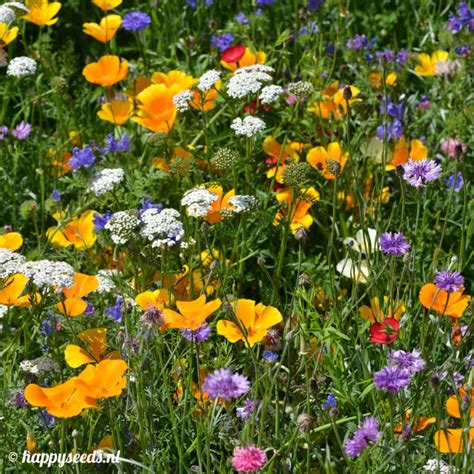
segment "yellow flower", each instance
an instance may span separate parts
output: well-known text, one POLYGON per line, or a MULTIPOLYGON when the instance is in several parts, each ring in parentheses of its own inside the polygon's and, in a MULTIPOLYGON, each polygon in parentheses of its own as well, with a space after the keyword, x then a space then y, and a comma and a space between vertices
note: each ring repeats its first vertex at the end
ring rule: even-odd
POLYGON ((339 85, 339 81, 335 81, 322 92, 322 100, 314 103, 308 110, 313 112, 320 117, 327 120, 332 116, 337 120, 344 116, 347 112, 347 102, 351 105, 355 102, 360 102, 360 99, 357 98, 361 92, 356 86, 349 86, 351 91, 352 97, 349 101, 345 100, 343 95, 344 93, 344 87, 340 88, 339 85))
POLYGON ((238 323, 238 324, 228 320, 220 320, 217 324, 217 330, 218 334, 223 336, 232 343, 242 340, 247 347, 252 347, 266 336, 270 328, 280 323, 283 319, 281 313, 275 308, 271 306, 265 306, 261 303, 256 305, 255 301, 247 299, 240 299, 231 303, 232 308, 238 323))
MULTIPOLYGON (((94 231, 94 217, 97 211, 89 210, 84 212, 81 216, 75 217, 63 225, 54 226, 49 228, 46 234, 48 239, 54 246, 66 248, 72 245, 74 246, 76 250, 84 250, 93 246, 97 237, 94 231)), ((53 215, 59 225, 59 223, 63 216, 59 212, 53 215)))
MULTIPOLYGON (((382 82, 383 77, 381 73, 376 71, 374 71, 368 74, 368 81, 375 89, 379 89, 383 86, 382 82)), ((396 86, 397 77, 396 73, 392 71, 385 77, 385 81, 386 85, 391 86, 396 86)))
POLYGON ((8 24, 1 22, 0 23, 0 48, 4 47, 10 43, 17 37, 19 29, 18 27, 9 28, 8 24))
POLYGON ((343 172, 344 168, 350 154, 343 152, 338 142, 331 142, 327 148, 320 146, 310 149, 307 155, 307 160, 310 165, 321 173, 323 177, 330 180, 335 178, 332 167, 328 166, 332 160, 335 164, 339 164, 340 168, 339 175, 343 172))
POLYGON ((58 2, 49 3, 49 0, 25 0, 25 6, 29 9, 29 13, 22 17, 24 19, 39 26, 49 26, 54 24, 58 21, 58 17, 54 18, 61 8, 62 4, 58 2))
POLYGON ((266 60, 266 54, 261 51, 252 52, 250 48, 246 47, 244 55, 238 62, 229 63, 225 61, 221 61, 221 65, 225 68, 234 71, 239 68, 253 65, 258 64, 264 64, 266 60))
POLYGON ((92 0, 92 3, 101 9, 101 10, 106 11, 113 9, 120 5, 122 2, 122 0, 92 0))
POLYGON ((383 300, 384 302, 384 306, 389 308, 385 311, 380 306, 380 302, 378 297, 374 297, 370 302, 370 307, 365 305, 361 306, 359 310, 361 317, 365 320, 369 320, 373 323, 378 322, 383 322, 387 318, 391 318, 399 320, 401 316, 405 310, 403 303, 397 303, 393 304, 389 299, 388 296, 384 296, 383 300))
POLYGON ((162 311, 165 317, 165 324, 170 328, 196 330, 201 327, 208 317, 220 307, 221 303, 220 299, 216 299, 206 303, 206 295, 202 295, 198 298, 191 301, 177 301, 176 303, 179 313, 170 309, 163 309, 162 311))
POLYGON ((179 93, 187 89, 191 89, 193 85, 197 82, 197 79, 180 71, 176 70, 172 70, 167 73, 159 72, 155 72, 152 76, 151 81, 155 84, 162 84, 169 88, 175 85, 179 86, 178 91, 179 93))
POLYGON ((135 301, 144 312, 151 309, 163 309, 164 307, 174 303, 174 297, 165 289, 159 289, 154 291, 146 291, 141 293, 136 296, 135 301))
POLYGON ((101 19, 100 24, 94 23, 83 23, 83 32, 88 35, 103 43, 110 41, 114 37, 122 22, 122 18, 118 15, 108 15, 101 19))
POLYGON ((118 56, 110 55, 105 55, 99 59, 96 63, 91 63, 85 66, 82 72, 88 82, 99 85, 106 86, 110 86, 124 79, 128 73, 128 63, 125 59, 121 61, 118 56))
POLYGON ((213 224, 222 221, 224 218, 224 214, 222 211, 235 209, 229 202, 230 199, 235 196, 235 190, 233 189, 228 192, 223 196, 223 188, 218 185, 214 185, 207 188, 210 192, 215 194, 219 197, 211 204, 211 209, 204 218, 209 223, 213 224))
POLYGON ((207 111, 212 110, 215 106, 215 101, 218 96, 218 92, 221 86, 222 82, 218 81, 213 88, 202 93, 198 91, 193 91, 194 97, 190 104, 192 108, 202 111, 207 111))
POLYGON ((14 232, 8 232, 0 236, 0 248, 5 248, 14 251, 18 250, 23 244, 23 239, 20 233, 14 232))
POLYGON ((23 294, 29 279, 29 278, 22 274, 18 273, 10 276, 4 283, 4 285, 0 290, 0 305, 13 306, 28 307, 41 301, 41 296, 37 293, 32 296, 28 294, 21 296, 23 294))
POLYGON ((437 76, 439 73, 437 69, 439 62, 448 62, 449 53, 445 51, 439 50, 432 53, 431 56, 425 53, 419 53, 418 58, 420 64, 415 67, 415 71, 418 75, 423 76, 437 76))
POLYGON ((286 167, 286 161, 289 159, 293 161, 299 161, 299 156, 295 149, 289 144, 282 146, 278 142, 273 136, 267 136, 262 145, 263 150, 269 158, 271 165, 266 174, 267 178, 271 178, 275 176, 275 180, 279 183, 283 183, 283 172, 286 167))
POLYGON ((128 99, 129 100, 111 100, 111 102, 103 104, 97 114, 100 119, 110 122, 116 125, 122 125, 132 116, 134 108, 133 101, 128 99))

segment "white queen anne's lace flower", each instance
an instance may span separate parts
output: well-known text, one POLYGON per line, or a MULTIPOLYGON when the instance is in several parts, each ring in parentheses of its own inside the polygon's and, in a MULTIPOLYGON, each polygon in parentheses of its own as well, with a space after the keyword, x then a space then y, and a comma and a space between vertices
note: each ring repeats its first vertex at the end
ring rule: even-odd
POLYGON ((114 276, 119 274, 118 270, 110 269, 100 269, 97 274, 96 277, 99 283, 96 292, 100 294, 110 293, 115 290, 116 286, 113 280, 114 276))
POLYGON ((46 260, 31 261, 26 263, 24 273, 30 278, 32 283, 36 285, 40 289, 54 289, 58 292, 73 285, 74 281, 74 270, 72 266, 65 262, 61 261, 53 261, 44 259, 46 260))
POLYGON ((137 212, 132 210, 125 211, 121 211, 114 213, 112 217, 104 227, 106 230, 110 231, 112 241, 116 244, 120 244, 122 245, 128 242, 130 238, 134 235, 135 231, 139 225, 139 220, 137 216, 137 212))
POLYGON ((259 96, 259 100, 260 99, 262 104, 269 104, 279 100, 280 96, 283 94, 284 90, 283 88, 277 85, 268 85, 270 86, 265 86, 262 90, 259 96))
POLYGON ((172 100, 173 100, 173 104, 175 105, 179 112, 184 112, 190 109, 190 103, 193 100, 194 96, 191 90, 187 89, 175 95, 172 100))
POLYGON ((257 205, 257 200, 254 196, 250 195, 235 195, 234 197, 230 198, 228 202, 234 207, 233 212, 236 213, 240 213, 248 211, 255 208, 257 205))
POLYGON ((24 273, 24 266, 26 259, 22 255, 5 248, 0 248, 0 279, 4 279, 13 274, 20 273, 24 273))
POLYGON ((212 203, 218 199, 218 195, 215 193, 213 193, 203 186, 200 186, 189 190, 185 192, 184 196, 181 201, 181 205, 186 206, 188 214, 193 217, 204 217, 211 211, 212 207, 212 203))
POLYGON ((7 75, 19 78, 22 77, 35 74, 36 73, 37 65, 36 61, 28 57, 24 56, 20 56, 12 59, 8 65, 7 70, 7 75))
POLYGON ((121 183, 124 178, 124 170, 121 168, 105 168, 95 174, 90 183, 87 190, 97 196, 101 196, 113 189, 115 185, 121 183))
POLYGON ((46 356, 41 356, 37 358, 32 360, 25 360, 20 363, 20 369, 24 372, 36 375, 45 374, 52 372, 58 372, 60 369, 59 364, 50 358, 46 356))
POLYGON ((251 116, 247 116, 242 120, 241 118, 237 118, 232 122, 231 127, 234 131, 237 136, 243 136, 252 137, 264 131, 266 127, 265 122, 257 117, 251 116))
POLYGON ((234 74, 229 81, 227 88, 227 92, 231 98, 241 98, 245 97, 249 94, 254 94, 260 91, 263 86, 263 83, 272 81, 272 77, 268 72, 273 72, 273 68, 262 65, 253 65, 236 70, 234 74))
POLYGON ((197 85, 197 88, 203 92, 209 90, 219 81, 221 77, 221 73, 216 70, 213 69, 208 71, 201 76, 197 85))
POLYGON ((16 17, 16 14, 14 10, 9 7, 4 5, 0 5, 0 23, 4 23, 8 24, 14 21, 16 17))
POLYGON ((445 461, 441 460, 433 459, 429 459, 423 467, 424 471, 428 472, 445 473, 451 473, 455 474, 456 470, 455 468, 451 468, 445 461))
POLYGON ((143 226, 140 232, 144 238, 151 242, 151 246, 154 248, 171 247, 180 244, 185 235, 183 224, 179 221, 180 213, 176 210, 171 208, 167 208, 160 210, 155 208, 151 208, 143 212, 141 217, 143 226))

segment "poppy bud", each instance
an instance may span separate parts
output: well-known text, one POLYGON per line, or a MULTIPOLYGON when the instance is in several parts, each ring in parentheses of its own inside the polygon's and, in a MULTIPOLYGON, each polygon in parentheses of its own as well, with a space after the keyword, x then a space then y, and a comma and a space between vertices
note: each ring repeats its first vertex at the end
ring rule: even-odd
POLYGON ((214 271, 218 269, 219 267, 219 261, 217 260, 213 260, 210 265, 209 267, 211 271, 214 271))
POLYGON ((312 419, 311 418, 308 414, 304 413, 302 413, 297 417, 296 424, 301 433, 305 433, 310 431, 312 427, 313 423, 312 419))
POLYGON ((307 230, 303 227, 300 227, 296 230, 295 235, 296 240, 303 244, 304 244, 307 239, 308 235, 308 234, 307 230))
POLYGON ((262 267, 264 267, 266 263, 264 257, 261 256, 257 258, 257 264, 262 267))
POLYGON ((310 277, 305 273, 301 273, 298 277, 297 281, 297 285, 300 286, 301 286, 306 289, 308 289, 311 287, 312 283, 310 277))
POLYGON ((349 101, 352 97, 352 91, 350 86, 345 86, 343 93, 343 96, 344 100, 349 101))
POLYGON ((339 413, 337 407, 331 407, 329 411, 329 414, 331 418, 337 418, 339 413))

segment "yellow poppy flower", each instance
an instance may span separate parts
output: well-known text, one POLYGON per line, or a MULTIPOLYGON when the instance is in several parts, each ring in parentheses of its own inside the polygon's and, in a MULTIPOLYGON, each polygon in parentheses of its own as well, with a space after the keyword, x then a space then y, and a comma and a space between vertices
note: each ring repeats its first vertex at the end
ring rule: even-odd
POLYGON ((28 14, 24 15, 22 18, 26 20, 39 26, 50 26, 54 24, 58 21, 58 17, 54 18, 61 8, 62 4, 58 2, 53 2, 51 3, 47 0, 25 0, 25 5, 29 10, 28 14))
POLYGON ((463 295, 464 288, 462 287, 460 291, 448 293, 445 289, 440 289, 434 284, 429 283, 424 285, 421 289, 419 295, 419 300, 424 307, 435 311, 442 315, 446 315, 455 318, 460 318, 470 303, 471 297, 468 295, 463 295))
POLYGON ((313 103, 313 104, 308 110, 314 113, 321 118, 328 120, 332 116, 337 120, 343 117, 347 113, 347 101, 351 106, 355 102, 360 102, 361 100, 357 98, 361 91, 356 87, 351 85, 350 87, 352 98, 348 101, 344 100, 344 87, 340 88, 340 84, 339 81, 335 81, 322 92, 322 100, 313 103))
POLYGON ((0 23, 0 48, 2 48, 11 43, 17 37, 19 29, 20 28, 16 27, 9 28, 8 24, 1 22, 0 23))
POLYGON ((98 288, 99 282, 95 276, 79 273, 75 273, 74 278, 74 282, 71 287, 63 289, 62 292, 65 298, 61 301, 57 303, 57 308, 61 313, 71 317, 74 317, 83 314, 87 307, 87 303, 81 298, 94 291, 98 288))
POLYGON ((111 100, 111 102, 103 104, 97 114, 100 119, 107 121, 116 125, 122 125, 132 116, 134 108, 133 101, 131 100, 111 100))
POLYGON ((162 84, 169 88, 173 86, 180 86, 175 90, 178 90, 178 93, 183 91, 187 89, 191 89, 193 85, 197 82, 197 79, 185 73, 178 70, 172 70, 167 73, 159 72, 155 72, 152 76, 150 81, 154 84, 162 84))
POLYGON ((9 306, 28 307, 41 301, 41 296, 37 293, 33 296, 28 294, 21 296, 23 294, 29 279, 29 278, 22 274, 16 273, 18 274, 11 275, 5 282, 3 288, 0 289, 0 304, 3 305, 9 306))
POLYGON ((100 42, 105 43, 113 38, 120 27, 122 22, 122 18, 118 15, 108 15, 101 19, 100 24, 94 23, 83 23, 83 32, 86 34, 91 36, 100 42))
POLYGON ((286 167, 286 161, 289 159, 293 161, 299 161, 299 156, 296 150, 289 143, 283 147, 273 136, 267 136, 263 142, 262 147, 268 158, 267 160, 271 165, 266 174, 267 178, 273 178, 275 175, 275 180, 279 183, 283 183, 283 172, 286 167))
POLYGON ((215 194, 219 197, 211 204, 211 209, 205 217, 205 220, 209 223, 213 224, 222 221, 224 217, 225 210, 231 210, 235 208, 229 203, 229 199, 235 196, 235 190, 233 189, 228 192, 223 196, 223 188, 217 185, 213 185, 208 188, 210 192, 215 194))
POLYGON ((338 142, 331 142, 327 148, 320 146, 310 149, 306 158, 308 163, 322 174, 324 178, 331 180, 336 178, 334 174, 331 165, 330 167, 331 161, 340 165, 340 169, 339 173, 340 175, 343 171, 349 156, 348 152, 344 153, 338 142))
POLYGON ((92 0, 92 3, 101 9, 101 10, 106 11, 113 9, 122 4, 122 0, 92 0))
POLYGON ((449 57, 448 52, 439 50, 432 53, 431 56, 425 53, 418 54, 418 59, 420 64, 415 67, 415 71, 418 75, 423 76, 436 76, 439 74, 437 68, 439 62, 447 62, 449 57))
MULTIPOLYGON (((57 247, 67 248, 72 245, 74 246, 76 250, 84 250, 93 246, 97 238, 97 237, 94 231, 94 217, 97 212, 93 210, 89 210, 84 212, 81 216, 75 217, 63 225, 54 226, 49 228, 46 233, 47 237, 51 244, 57 247)), ((57 213, 52 216, 59 223, 63 217, 61 213, 57 213)))
MULTIPOLYGON (((440 430, 435 433, 434 438, 435 445, 438 451, 442 453, 462 453, 464 450, 463 429, 459 428, 460 429, 444 429, 440 430)), ((471 447, 474 447, 474 428, 470 428, 469 431, 468 437, 471 447)))
POLYGON ((5 248, 14 251, 18 250, 23 244, 23 239, 21 234, 16 232, 8 232, 0 236, 0 248, 5 248))
POLYGON ((206 303, 206 295, 202 295, 193 301, 177 301, 176 304, 179 313, 173 310, 164 308, 162 311, 165 317, 165 323, 169 328, 180 329, 185 329, 196 330, 201 327, 208 317, 220 307, 221 303, 220 299, 216 299, 206 303))
POLYGON ((221 86, 222 82, 218 81, 214 86, 214 87, 202 93, 198 91, 193 91, 194 97, 190 104, 192 108, 205 112, 211 110, 215 107, 215 101, 218 96, 218 92, 221 86))
POLYGON ((220 320, 217 324, 217 333, 223 336, 232 343, 242 340, 247 347, 252 347, 266 336, 270 328, 280 323, 283 319, 281 313, 275 308, 271 306, 265 306, 261 303, 256 305, 255 301, 247 299, 240 299, 231 303, 232 309, 238 321, 238 324, 228 320, 220 320))
POLYGON ((128 75, 128 62, 125 60, 121 60, 118 56, 110 55, 104 55, 97 62, 88 64, 84 67, 82 72, 87 81, 97 85, 110 86, 123 80, 128 75))
POLYGON ((174 297, 170 294, 168 290, 164 289, 160 289, 153 291, 146 291, 139 294, 135 297, 135 301, 143 311, 146 311, 154 308, 159 309, 163 309, 164 307, 174 303, 174 297))
POLYGON ((386 167, 386 171, 395 170, 400 165, 407 163, 409 159, 416 161, 427 159, 428 153, 428 149, 420 139, 411 139, 409 146, 404 135, 403 135, 396 144, 394 150, 393 155, 386 167))

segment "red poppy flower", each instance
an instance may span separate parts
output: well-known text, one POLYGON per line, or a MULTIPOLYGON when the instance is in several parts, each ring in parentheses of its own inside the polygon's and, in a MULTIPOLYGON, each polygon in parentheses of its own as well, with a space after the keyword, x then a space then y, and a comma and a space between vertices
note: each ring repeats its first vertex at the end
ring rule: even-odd
POLYGON ((221 56, 221 60, 230 63, 238 62, 244 56, 245 52, 246 51, 244 46, 242 45, 237 45, 227 49, 223 52, 221 56))
POLYGON ((250 103, 245 104, 243 108, 246 113, 250 113, 253 115, 255 115, 259 109, 260 109, 265 112, 269 112, 271 110, 271 106, 268 104, 263 104, 262 105, 261 100, 255 100, 255 99, 250 103))
POLYGON ((389 344, 395 341, 398 337, 399 323, 396 319, 392 318, 387 318, 381 323, 377 322, 371 325, 370 330, 370 341, 381 344, 389 344))

